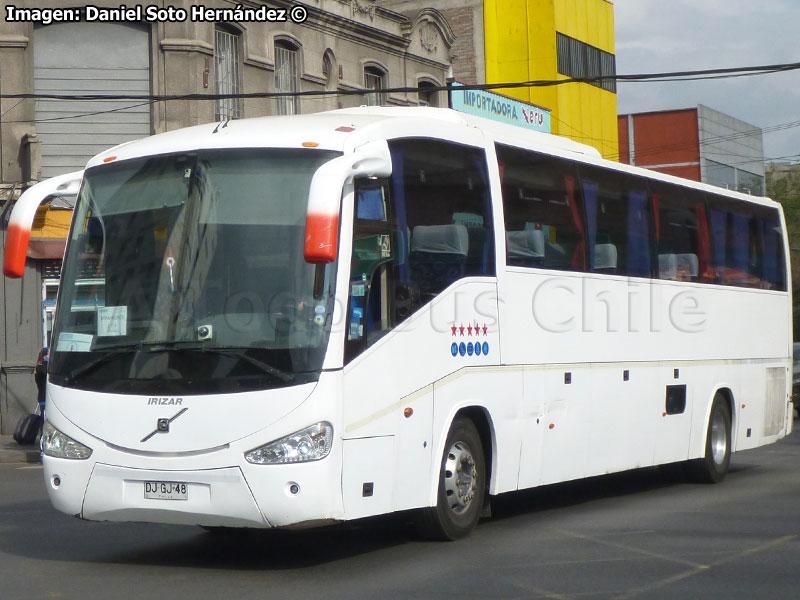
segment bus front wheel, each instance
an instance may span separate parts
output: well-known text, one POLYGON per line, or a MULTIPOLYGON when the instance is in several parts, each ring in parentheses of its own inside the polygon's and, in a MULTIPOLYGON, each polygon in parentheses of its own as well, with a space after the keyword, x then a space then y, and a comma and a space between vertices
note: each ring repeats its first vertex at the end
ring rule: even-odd
POLYGON ((727 401, 722 394, 717 393, 713 401, 707 430, 705 452, 704 457, 687 462, 687 469, 689 477, 694 481, 702 483, 718 483, 724 479, 728 471, 731 454, 731 443, 732 439, 731 428, 732 419, 730 409, 727 401))
POLYGON ((480 518, 486 485, 486 474, 485 461, 480 436, 474 424, 470 419, 459 417, 453 423, 447 438, 440 466, 437 499, 437 506, 423 509, 419 521, 421 533, 425 538, 444 541, 458 539, 469 534, 476 525, 480 518))

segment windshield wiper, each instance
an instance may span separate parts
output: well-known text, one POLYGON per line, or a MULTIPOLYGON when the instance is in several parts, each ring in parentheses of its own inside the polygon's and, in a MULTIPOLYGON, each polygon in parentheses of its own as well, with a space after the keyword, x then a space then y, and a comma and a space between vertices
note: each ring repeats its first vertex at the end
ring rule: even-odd
POLYGON ((144 342, 97 347, 92 351, 108 351, 107 353, 94 359, 89 362, 74 369, 66 375, 65 379, 70 383, 74 383, 76 378, 94 370, 121 355, 145 351, 150 352, 167 352, 175 350, 193 350, 203 352, 207 352, 239 359, 257 368, 263 372, 285 383, 292 383, 295 378, 294 374, 286 372, 246 354, 252 348, 222 347, 214 347, 205 345, 188 339, 187 341, 157 342, 144 342))
POLYGON ((197 346, 195 349, 205 352, 210 352, 224 356, 228 356, 240 359, 268 374, 286 383, 292 383, 295 378, 294 374, 286 372, 245 354, 252 349, 248 348, 224 347, 207 347, 197 346))
POLYGON ((141 347, 141 343, 137 345, 121 345, 102 348, 98 348, 95 350, 110 350, 109 352, 90 361, 70 371, 65 377, 67 383, 75 383, 76 378, 89 372, 121 355, 123 355, 138 351, 141 347))

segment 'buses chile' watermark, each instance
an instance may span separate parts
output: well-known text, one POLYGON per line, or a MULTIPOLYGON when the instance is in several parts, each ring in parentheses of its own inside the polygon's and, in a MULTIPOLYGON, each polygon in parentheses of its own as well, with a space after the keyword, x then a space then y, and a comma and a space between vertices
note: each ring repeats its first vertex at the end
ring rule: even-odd
POLYGON ((707 322, 707 314, 702 305, 701 296, 694 290, 684 290, 671 295, 668 288, 646 284, 628 283, 627 289, 599 287, 590 279, 551 278, 546 280, 536 287, 531 300, 531 313, 538 327, 549 333, 564 333, 578 331, 586 333, 597 332, 619 333, 660 332, 670 329, 683 333, 699 333, 705 330, 707 322))
MULTIPOLYGON (((513 294, 498 294, 494 288, 475 293, 456 289, 424 306, 415 306, 405 318, 391 318, 386 315, 383 327, 397 328, 399 333, 426 328, 438 333, 451 334, 454 327, 478 327, 483 334, 497 333, 500 313, 504 315, 504 327, 511 329, 521 328, 553 334, 582 333, 646 333, 673 332, 693 334, 705 331, 708 325, 708 313, 704 305, 702 290, 693 290, 635 282, 601 282, 587 278, 552 277, 513 294)), ((239 333, 280 330, 282 322, 296 332, 321 333, 325 330, 335 333, 347 329, 347 305, 329 296, 325 299, 315 299, 284 291, 265 297, 256 290, 238 292, 226 298, 216 319, 222 318, 225 329, 239 333)), ((189 291, 184 294, 179 310, 178 322, 187 325, 195 320, 195 292, 189 291)))

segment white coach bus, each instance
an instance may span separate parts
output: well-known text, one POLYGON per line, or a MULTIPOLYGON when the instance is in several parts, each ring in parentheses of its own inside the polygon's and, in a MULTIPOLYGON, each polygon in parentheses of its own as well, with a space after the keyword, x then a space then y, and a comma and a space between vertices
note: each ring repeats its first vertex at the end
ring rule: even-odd
MULTIPOLYGON (((731 452, 774 442, 791 432, 791 305, 787 242, 781 206, 773 202, 603 160, 591 147, 441 109, 360 108, 306 116, 262 118, 199 126, 125 144, 93 158, 83 175, 64 263, 52 347, 42 448, 47 489, 56 509, 85 519, 194 524, 210 527, 301 527, 417 508, 427 534, 450 540, 470 533, 493 494, 659 464, 684 462, 693 478, 714 483, 726 476, 731 452)), ((4 270, 14 276, 24 264, 26 213, 39 199, 19 201, 4 270)))

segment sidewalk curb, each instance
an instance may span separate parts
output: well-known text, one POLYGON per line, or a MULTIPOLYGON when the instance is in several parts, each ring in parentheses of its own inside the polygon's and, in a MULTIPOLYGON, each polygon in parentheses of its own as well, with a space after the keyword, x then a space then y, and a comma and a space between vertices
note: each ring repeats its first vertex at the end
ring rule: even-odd
POLYGON ((0 436, 0 464, 17 463, 40 463, 41 459, 38 445, 34 444, 28 445, 20 445, 14 440, 12 436, 5 436, 0 436))

